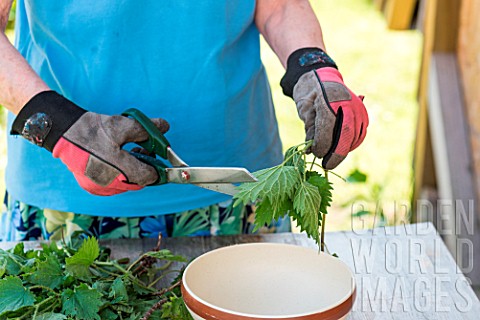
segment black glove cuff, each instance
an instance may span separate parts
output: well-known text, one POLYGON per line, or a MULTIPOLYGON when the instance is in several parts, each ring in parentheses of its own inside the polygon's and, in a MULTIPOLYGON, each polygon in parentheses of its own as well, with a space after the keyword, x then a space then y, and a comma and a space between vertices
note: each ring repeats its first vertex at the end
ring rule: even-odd
POLYGON ((21 110, 15 119, 12 126, 10 134, 15 135, 21 135, 31 142, 52 152, 55 145, 60 138, 86 111, 54 91, 44 91, 34 96, 21 110))
POLYGON ((334 61, 320 48, 303 48, 295 51, 288 57, 286 72, 281 80, 280 84, 283 90, 283 93, 288 96, 293 98, 293 89, 300 77, 305 73, 309 71, 324 67, 331 67, 338 69, 334 61))

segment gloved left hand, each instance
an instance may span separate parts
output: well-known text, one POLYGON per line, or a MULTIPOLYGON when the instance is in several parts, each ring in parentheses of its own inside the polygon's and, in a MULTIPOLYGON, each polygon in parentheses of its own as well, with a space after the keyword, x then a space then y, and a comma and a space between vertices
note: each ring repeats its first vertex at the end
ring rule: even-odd
POLYGON ((362 96, 357 96, 344 84, 343 79, 334 61, 324 52, 318 48, 303 48, 292 53, 287 62, 287 71, 281 82, 284 93, 293 98, 296 103, 299 115, 305 124, 306 140, 313 140, 313 144, 310 150, 316 157, 323 158, 322 165, 325 169, 333 169, 353 150, 361 144, 365 137, 369 120, 362 96))

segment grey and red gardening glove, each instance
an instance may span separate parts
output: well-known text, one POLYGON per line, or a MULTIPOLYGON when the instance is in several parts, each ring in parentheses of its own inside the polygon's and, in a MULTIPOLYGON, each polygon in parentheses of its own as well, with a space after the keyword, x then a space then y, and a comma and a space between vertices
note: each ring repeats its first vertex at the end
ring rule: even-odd
POLYGON ((296 104, 299 115, 305 124, 306 140, 313 140, 313 144, 310 150, 316 157, 323 158, 322 165, 325 169, 333 169, 353 150, 361 144, 365 137, 369 120, 362 96, 357 96, 346 87, 334 61, 323 51, 318 48, 302 48, 292 53, 288 58, 286 73, 281 81, 284 94, 293 98, 296 104))
MULTIPOLYGON (((117 194, 132 190, 138 190, 156 181, 158 176, 154 168, 138 160, 122 148, 124 144, 131 142, 140 142, 148 140, 148 134, 139 123, 132 119, 121 116, 108 116, 86 111, 54 91, 45 91, 36 95, 23 107, 12 125, 11 134, 20 135, 35 144, 44 148, 53 153, 53 156, 60 159, 74 175, 81 187, 92 194, 105 196, 117 194)), ((162 119, 151 119, 163 134, 169 129, 168 123, 162 119)))

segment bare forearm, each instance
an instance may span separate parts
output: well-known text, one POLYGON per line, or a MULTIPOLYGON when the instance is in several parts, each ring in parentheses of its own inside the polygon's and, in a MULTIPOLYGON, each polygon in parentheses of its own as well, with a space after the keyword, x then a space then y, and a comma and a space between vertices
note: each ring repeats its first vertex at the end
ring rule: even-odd
POLYGON ((319 23, 308 0, 257 0, 256 14, 255 17, 256 24, 260 32, 280 59, 281 62, 285 67, 288 56, 294 51, 300 48, 309 47, 318 47, 324 50, 325 46, 323 40, 322 31, 319 23))
POLYGON ((32 69, 25 60, 10 42, 4 33, 8 19, 8 15, 11 5, 11 1, 1 1, 0 4, 0 105, 2 105, 16 115, 20 110, 33 96, 42 91, 49 90, 48 87, 32 69))

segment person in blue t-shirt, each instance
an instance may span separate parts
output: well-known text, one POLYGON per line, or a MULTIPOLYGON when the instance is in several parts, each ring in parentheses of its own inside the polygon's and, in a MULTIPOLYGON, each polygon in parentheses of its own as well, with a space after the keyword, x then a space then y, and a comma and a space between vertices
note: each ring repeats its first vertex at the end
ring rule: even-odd
MULTIPOLYGON (((134 107, 143 111, 169 139, 176 152, 188 163, 195 166, 240 166, 253 171, 278 164, 282 160, 280 140, 268 82, 260 57, 259 34, 263 35, 287 70, 280 84, 284 93, 295 101, 299 116, 305 122, 306 139, 313 140, 312 153, 322 159, 325 169, 333 169, 365 139, 368 117, 362 99, 346 87, 334 61, 326 54, 321 28, 308 0, 208 0, 204 1, 172 0, 142 2, 127 0, 117 4, 104 0, 69 1, 41 0, 17 0, 15 45, 11 45, 4 32, 0 32, 0 104, 9 109, 8 124, 9 131, 5 205, 0 217, 0 240, 55 239, 79 230, 101 238, 156 236, 160 232, 166 236, 251 233, 255 207, 234 208, 228 196, 188 185, 165 185, 145 188, 157 179, 157 172, 122 149, 127 143, 146 141, 147 133, 136 121, 119 115, 128 108, 134 107)), ((12 0, 0 2, 0 30, 5 31, 12 0)), ((290 231, 289 217, 274 222, 262 231, 275 232, 290 231)))

